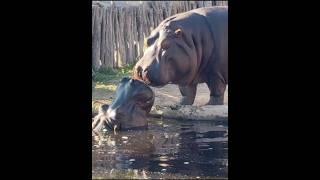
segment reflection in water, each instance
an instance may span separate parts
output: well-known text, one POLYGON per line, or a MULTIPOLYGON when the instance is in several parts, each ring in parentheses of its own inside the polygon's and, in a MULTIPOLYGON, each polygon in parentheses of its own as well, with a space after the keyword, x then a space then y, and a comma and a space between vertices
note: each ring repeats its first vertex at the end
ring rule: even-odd
POLYGON ((218 124, 208 121, 185 121, 169 120, 149 119, 149 130, 120 132, 116 133, 109 133, 93 139, 92 162, 93 177, 118 178, 137 178, 141 179, 150 178, 192 178, 215 177, 228 177, 227 173, 228 163, 227 124, 218 124))

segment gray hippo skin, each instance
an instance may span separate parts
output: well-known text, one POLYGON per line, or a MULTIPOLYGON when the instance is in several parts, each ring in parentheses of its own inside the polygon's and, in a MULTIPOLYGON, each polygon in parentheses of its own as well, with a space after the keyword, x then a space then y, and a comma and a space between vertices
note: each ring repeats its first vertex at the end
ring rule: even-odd
POLYGON ((198 83, 206 83, 210 91, 210 101, 206 104, 213 105, 222 105, 224 101, 224 94, 228 81, 228 7, 220 6, 215 7, 199 8, 194 10, 172 16, 162 21, 158 27, 152 31, 150 36, 145 41, 145 49, 143 57, 137 63, 134 68, 134 78, 142 80, 151 86, 160 87, 170 83, 178 84, 182 97, 180 104, 185 105, 192 105, 195 98, 198 83))
POLYGON ((123 78, 117 88, 115 98, 110 106, 105 104, 100 107, 99 112, 93 119, 92 125, 92 129, 94 133, 99 133, 99 131, 105 127, 110 130, 115 130, 113 129, 122 130, 127 130, 137 128, 147 128, 147 117, 154 103, 155 95, 151 88, 143 82, 139 80, 135 80, 130 78, 123 78))

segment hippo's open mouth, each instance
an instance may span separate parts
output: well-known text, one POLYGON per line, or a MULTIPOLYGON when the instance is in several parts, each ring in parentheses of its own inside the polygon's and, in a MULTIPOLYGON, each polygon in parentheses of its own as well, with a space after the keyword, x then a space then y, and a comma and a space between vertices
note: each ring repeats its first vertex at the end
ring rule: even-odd
MULTIPOLYGON (((122 128, 121 124, 119 120, 117 120, 104 116, 99 119, 94 120, 96 121, 92 127, 92 130, 95 135, 99 134, 99 133, 102 129, 106 129, 108 131, 113 131, 111 132, 120 131, 139 130, 146 130, 148 127, 148 125, 141 126, 123 127, 122 128)), ((96 116, 95 118, 99 118, 99 117, 96 116)))
POLYGON ((120 130, 121 128, 121 123, 120 125, 119 121, 111 119, 112 118, 106 118, 105 123, 105 127, 110 130, 117 131, 115 130, 120 130))
MULTIPOLYGON (((102 123, 105 125, 101 128, 103 129, 104 128, 108 131, 113 132, 118 131, 122 131, 139 130, 144 130, 148 129, 148 125, 143 126, 129 127, 121 127, 121 123, 117 123, 117 121, 115 120, 106 120, 102 123)), ((92 131, 96 134, 100 133, 99 132, 99 130, 95 129, 92 131)))
POLYGON ((102 129, 106 129, 110 131, 112 130, 113 131, 119 130, 121 127, 121 126, 118 120, 114 120, 104 115, 98 114, 93 119, 92 126, 92 130, 94 133, 95 134, 99 134, 99 133, 102 129))

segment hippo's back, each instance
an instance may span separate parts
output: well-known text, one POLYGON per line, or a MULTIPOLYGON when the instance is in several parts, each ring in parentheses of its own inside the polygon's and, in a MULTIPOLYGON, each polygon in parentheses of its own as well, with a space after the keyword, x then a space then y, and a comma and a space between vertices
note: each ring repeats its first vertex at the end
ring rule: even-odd
POLYGON ((227 51, 228 41, 228 7, 226 6, 214 6, 216 7, 211 7, 199 8, 191 11, 193 12, 204 16, 206 19, 214 36, 214 39, 216 47, 224 47, 227 51))
POLYGON ((215 65, 214 69, 220 71, 223 75, 225 78, 227 82, 228 80, 228 69, 227 71, 228 63, 228 7, 226 6, 217 6, 213 7, 199 8, 191 11, 193 12, 202 15, 205 17, 209 27, 212 32, 214 40, 214 47, 216 56, 215 60, 217 64, 215 65))

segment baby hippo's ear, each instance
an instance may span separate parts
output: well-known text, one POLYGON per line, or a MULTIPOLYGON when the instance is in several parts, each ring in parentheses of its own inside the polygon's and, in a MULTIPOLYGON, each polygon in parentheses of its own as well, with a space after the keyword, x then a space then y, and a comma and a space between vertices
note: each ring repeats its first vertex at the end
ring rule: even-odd
POLYGON ((174 32, 176 37, 181 37, 183 33, 182 29, 179 28, 174 31, 176 32, 174 32))

